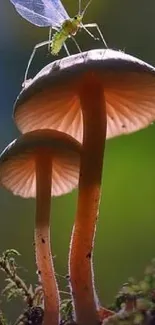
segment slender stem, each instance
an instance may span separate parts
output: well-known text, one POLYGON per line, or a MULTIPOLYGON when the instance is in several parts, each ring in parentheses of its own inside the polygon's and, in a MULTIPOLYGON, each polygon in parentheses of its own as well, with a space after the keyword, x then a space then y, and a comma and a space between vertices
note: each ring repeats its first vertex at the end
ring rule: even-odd
POLYGON ((98 79, 92 74, 87 74, 82 85, 80 87, 80 98, 83 115, 84 126, 83 147, 81 162, 79 185, 78 206, 71 242, 69 267, 70 269, 70 278, 75 310, 77 325, 95 325, 99 324, 99 316, 97 303, 95 299, 94 278, 92 262, 93 245, 94 241, 96 223, 98 214, 100 199, 101 183, 103 158, 106 134, 106 113, 103 87, 98 79))
POLYGON ((36 222, 35 237, 36 257, 36 261, 41 280, 43 290, 44 294, 44 318, 43 325, 59 325, 59 296, 58 289, 54 272, 54 268, 51 251, 50 244, 50 214, 51 192, 51 181, 52 177, 51 162, 51 155, 47 150, 42 151, 36 155, 36 189, 37 193, 36 204, 36 222))

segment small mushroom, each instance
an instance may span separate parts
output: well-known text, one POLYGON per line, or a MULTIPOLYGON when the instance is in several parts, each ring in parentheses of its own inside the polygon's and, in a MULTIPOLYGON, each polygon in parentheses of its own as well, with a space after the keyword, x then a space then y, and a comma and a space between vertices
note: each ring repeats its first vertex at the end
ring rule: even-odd
POLYGON ((64 133, 53 130, 36 130, 23 135, 19 138, 11 143, 2 153, 0 157, 0 184, 15 194, 25 198, 36 197, 35 241, 35 247, 36 261, 44 293, 44 325, 59 325, 59 296, 57 284, 55 276, 51 252, 50 237, 50 207, 51 195, 60 195, 69 192, 77 186, 79 175, 80 143, 64 133))
POLYGON ((99 322, 98 312, 99 308, 95 298, 94 279, 92 263, 93 246, 100 199, 103 158, 105 142, 106 138, 129 133, 148 126, 155 118, 155 69, 144 62, 124 53, 111 50, 92 50, 59 60, 48 65, 36 76, 20 94, 15 104, 14 117, 16 123, 21 132, 26 132, 38 128, 50 128, 59 130, 68 133, 83 143, 80 172, 78 203, 77 213, 73 230, 70 249, 69 268, 77 325, 97 325, 99 322))

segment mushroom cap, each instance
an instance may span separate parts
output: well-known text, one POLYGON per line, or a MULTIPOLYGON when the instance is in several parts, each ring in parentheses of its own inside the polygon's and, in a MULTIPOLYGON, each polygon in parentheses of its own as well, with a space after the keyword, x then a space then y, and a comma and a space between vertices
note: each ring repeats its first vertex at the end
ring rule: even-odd
MULTIPOLYGON (((52 166, 52 185, 51 196, 58 196, 69 192, 78 185, 80 157, 81 147, 80 143, 70 136, 64 133, 57 131, 44 129, 46 130, 38 130, 27 133, 10 143, 0 155, 0 184, 15 194, 25 198, 32 197, 36 197, 36 178, 35 167, 36 169, 35 161, 36 153, 42 155, 46 147, 52 158, 51 162, 52 166)), ((42 167, 46 169, 46 165, 42 167)))
MULTIPOLYGON (((82 142, 83 130, 82 112, 80 108, 79 89, 79 84, 81 84, 82 78, 87 73, 95 73, 103 83, 103 90, 106 102, 107 120, 107 138, 136 131, 149 125, 155 118, 155 68, 136 58, 120 51, 116 51, 108 49, 99 49, 77 54, 72 56, 61 59, 49 64, 38 73, 35 78, 30 81, 17 98, 14 109, 14 118, 18 128, 23 133, 36 129, 50 128, 59 130, 69 134, 82 142)), ((91 94, 86 91, 87 95, 91 97, 91 94)))

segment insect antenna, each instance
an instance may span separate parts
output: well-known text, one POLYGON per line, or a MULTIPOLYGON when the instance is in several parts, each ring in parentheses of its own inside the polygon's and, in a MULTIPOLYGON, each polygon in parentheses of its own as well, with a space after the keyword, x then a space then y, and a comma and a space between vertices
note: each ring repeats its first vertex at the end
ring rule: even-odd
MULTIPOLYGON (((81 13, 82 18, 83 17, 88 7, 92 1, 93 0, 89 0, 86 6, 82 12, 81 13)), ((80 2, 81 2, 81 1, 80 0, 80 2)))
POLYGON ((78 15, 81 15, 81 0, 79 0, 79 8, 78 15))

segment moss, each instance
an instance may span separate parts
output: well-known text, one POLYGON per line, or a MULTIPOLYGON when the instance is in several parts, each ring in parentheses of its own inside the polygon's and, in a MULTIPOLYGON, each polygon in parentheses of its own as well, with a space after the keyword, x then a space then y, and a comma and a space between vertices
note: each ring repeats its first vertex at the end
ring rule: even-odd
MULTIPOLYGON (((145 270, 143 279, 139 281, 133 278, 129 278, 127 282, 122 286, 116 296, 112 305, 107 308, 114 311, 114 315, 104 318, 101 324, 110 325, 155 325, 155 259, 150 264, 145 270)), ((0 325, 42 325, 44 312, 43 309, 43 293, 40 285, 27 285, 23 279, 19 276, 18 272, 19 268, 16 262, 16 257, 21 255, 15 249, 11 249, 4 251, 0 257, 0 271, 5 274, 5 282, 6 284, 0 293, 2 297, 8 301, 12 301, 13 298, 20 298, 24 303, 24 309, 15 322, 10 323, 8 320, 8 315, 5 315, 0 307, 0 325)), ((71 299, 63 299, 61 303, 61 325, 74 325, 73 314, 73 308, 71 299)))

